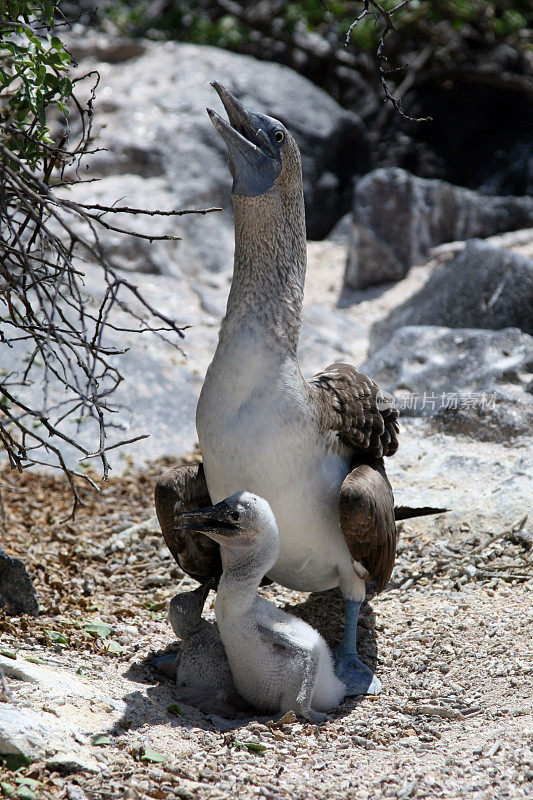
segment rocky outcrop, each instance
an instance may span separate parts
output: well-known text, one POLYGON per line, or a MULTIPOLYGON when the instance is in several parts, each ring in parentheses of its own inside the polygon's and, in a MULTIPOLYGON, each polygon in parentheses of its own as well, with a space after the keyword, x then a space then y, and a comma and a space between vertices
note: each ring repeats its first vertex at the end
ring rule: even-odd
POLYGON ((388 317, 373 326, 371 336, 371 342, 374 351, 390 340, 396 330, 407 325, 443 325, 454 328, 477 328, 497 330, 508 327, 516 327, 527 333, 533 333, 533 260, 508 250, 494 248, 480 240, 471 240, 454 259, 438 268, 431 276, 422 289, 392 311, 388 317))
POLYGON ((112 219, 147 233, 180 235, 183 241, 177 243, 130 240, 112 232, 102 232, 103 243, 119 267, 174 275, 231 269, 233 237, 229 174, 226 147, 207 118, 206 105, 226 114, 209 82, 215 79, 228 87, 249 107, 279 119, 294 133, 302 152, 308 231, 311 238, 322 238, 350 206, 352 175, 366 168, 368 148, 364 126, 356 115, 340 107, 330 96, 287 67, 209 47, 177 43, 143 43, 141 48, 124 47, 124 61, 116 61, 120 48, 108 47, 98 37, 84 44, 79 54, 84 73, 91 65, 91 57, 96 58, 101 76, 95 107, 99 151, 86 158, 82 176, 102 178, 98 183, 77 185, 69 190, 74 199, 111 204, 116 202, 153 209, 178 209, 220 206, 224 212, 203 217, 112 219))
POLYGON ((353 207, 353 220, 344 285, 353 290, 402 278, 412 266, 423 263, 432 247, 442 243, 479 237, 484 238, 500 232, 531 226, 533 222, 533 197, 497 197, 484 195, 438 180, 428 180, 416 177, 403 170, 395 168, 385 168, 372 171, 357 181, 353 207))
POLYGON ((22 561, 8 555, 0 545, 0 609, 9 615, 17 616, 21 614, 29 614, 36 617, 39 612, 38 599, 31 579, 22 561))
POLYGON ((530 435, 533 428, 533 399, 530 394, 524 393, 514 394, 507 391, 493 391, 489 396, 479 392, 471 401, 459 404, 457 408, 442 407, 435 416, 435 421, 439 430, 454 434, 466 435, 481 441, 507 442, 511 440, 530 435))
POLYGON ((97 750, 91 744, 91 738, 87 723, 104 706, 107 710, 106 719, 118 719, 127 705, 121 700, 112 698, 105 690, 74 674, 74 669, 62 669, 56 665, 45 666, 40 659, 38 664, 32 662, 32 657, 26 658, 17 654, 10 657, 0 653, 0 669, 7 680, 8 692, 0 705, 0 754, 23 759, 27 764, 31 761, 44 761, 48 766, 62 772, 98 771, 100 767, 94 755, 97 750))
POLYGON ((450 432, 474 436, 483 440, 502 441, 527 433, 533 425, 533 397, 526 391, 533 369, 533 338, 515 328, 493 331, 470 329, 455 329, 433 326, 409 326, 398 329, 390 341, 362 367, 362 371, 372 376, 381 389, 392 394, 402 417, 435 417, 441 428, 450 432))

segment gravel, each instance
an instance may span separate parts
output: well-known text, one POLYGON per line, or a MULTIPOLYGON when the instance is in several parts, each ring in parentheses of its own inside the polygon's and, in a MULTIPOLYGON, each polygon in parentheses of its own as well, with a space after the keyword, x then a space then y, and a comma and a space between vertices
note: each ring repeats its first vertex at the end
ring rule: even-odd
MULTIPOLYGON (((76 671, 101 699, 56 702, 53 709, 46 708, 46 688, 7 677, 8 702, 48 710, 82 729, 85 736, 105 733, 110 743, 90 746, 91 761, 84 770, 71 755, 58 753, 14 772, 0 767, 0 780, 14 787, 21 778, 39 781, 33 796, 40 798, 132 798, 238 798, 334 798, 518 798, 530 795, 533 776, 533 742, 531 634, 531 545, 523 530, 501 530, 496 534, 459 525, 446 528, 446 517, 403 526, 399 557, 391 585, 363 608, 360 631, 362 658, 374 665, 385 687, 379 698, 349 698, 319 727, 288 717, 278 723, 259 717, 224 721, 182 704, 178 714, 166 710, 174 702, 172 683, 158 675, 147 662, 153 653, 175 647, 166 617, 167 602, 177 590, 190 588, 194 583, 180 572, 163 548, 153 523, 143 524, 153 513, 150 500, 155 477, 167 463, 159 463, 142 472, 134 470, 103 487, 100 496, 84 491, 86 504, 75 521, 61 521, 71 508, 68 489, 60 478, 27 474, 19 477, 5 469, 0 475, 7 515, 3 546, 14 555, 22 555, 35 576, 42 607, 40 618, 0 616, 1 648, 20 659, 36 658, 79 681, 76 671), (100 620, 112 628, 106 640, 85 631, 86 624, 100 620), (124 648, 118 654, 105 650, 110 637, 124 648), (158 764, 143 760, 153 749, 165 759, 158 764), (157 586, 148 585, 147 577, 157 575, 157 586)), ((341 636, 342 600, 336 591, 307 596, 274 585, 263 590, 270 599, 312 622, 334 646, 341 636)), ((212 618, 212 595, 206 612, 212 618)))

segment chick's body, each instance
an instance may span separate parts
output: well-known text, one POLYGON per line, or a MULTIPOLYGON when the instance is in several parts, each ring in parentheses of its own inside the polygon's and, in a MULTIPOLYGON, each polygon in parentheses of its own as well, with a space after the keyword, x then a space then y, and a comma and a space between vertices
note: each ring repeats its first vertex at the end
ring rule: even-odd
POLYGON ((312 651, 318 654, 318 669, 311 702, 312 708, 320 713, 338 705, 345 693, 345 686, 334 674, 333 658, 328 646, 319 633, 304 621, 286 613, 263 598, 257 597, 250 609, 239 609, 237 604, 228 604, 223 592, 219 592, 215 605, 218 628, 225 647, 236 688, 243 698, 260 710, 285 712, 291 709, 299 710, 298 705, 307 654, 312 651), (272 641, 263 631, 267 628, 282 641, 293 644, 295 648, 272 641))

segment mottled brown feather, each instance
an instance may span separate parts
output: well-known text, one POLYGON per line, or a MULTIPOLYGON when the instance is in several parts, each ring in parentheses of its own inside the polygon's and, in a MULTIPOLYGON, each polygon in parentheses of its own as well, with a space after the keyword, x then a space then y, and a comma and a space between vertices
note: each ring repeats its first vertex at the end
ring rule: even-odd
POLYGON ((181 530, 175 523, 176 515, 183 511, 194 510, 212 505, 204 473, 203 464, 174 467, 165 471, 157 481, 155 489, 155 505, 158 518, 165 541, 172 555, 183 571, 202 583, 210 577, 219 578, 222 572, 219 546, 204 534, 181 530))
POLYGON ((398 412, 394 406, 383 403, 378 404, 377 397, 380 388, 368 377, 350 365, 338 363, 331 365, 311 379, 309 383, 313 403, 318 407, 320 430, 325 435, 331 432, 336 433, 340 442, 357 452, 375 458, 394 455, 398 448, 398 412))
POLYGON ((346 477, 341 487, 338 504, 340 525, 352 558, 364 566, 372 579, 376 581, 378 592, 383 590, 390 578, 394 564, 396 551, 397 533, 395 521, 393 493, 381 459, 364 463, 358 463, 346 477))
POLYGON ((318 409, 320 430, 325 437, 335 434, 339 445, 351 451, 353 456, 352 469, 342 484, 339 497, 339 517, 341 528, 352 557, 364 566, 380 591, 385 587, 391 575, 395 558, 397 534, 394 515, 394 497, 383 465, 383 456, 392 456, 398 450, 398 412, 392 405, 378 401, 379 386, 353 366, 345 364, 333 364, 310 380, 310 388, 313 401, 318 409))

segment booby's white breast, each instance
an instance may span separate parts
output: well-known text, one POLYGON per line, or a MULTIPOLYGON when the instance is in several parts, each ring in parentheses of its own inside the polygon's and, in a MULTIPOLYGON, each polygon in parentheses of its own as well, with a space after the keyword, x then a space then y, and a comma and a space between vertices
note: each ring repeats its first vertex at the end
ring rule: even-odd
POLYGON ((206 377, 197 411, 197 426, 207 482, 213 504, 238 491, 247 490, 265 498, 271 505, 280 531, 281 549, 277 563, 267 575, 288 588, 305 591, 320 591, 339 585, 342 576, 354 575, 352 561, 339 525, 337 504, 341 484, 348 471, 347 461, 327 446, 317 431, 316 418, 303 390, 303 379, 295 363, 289 360, 280 366, 267 351, 258 359, 256 342, 252 359, 245 341, 217 353, 206 377))

